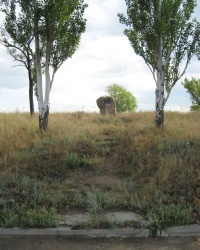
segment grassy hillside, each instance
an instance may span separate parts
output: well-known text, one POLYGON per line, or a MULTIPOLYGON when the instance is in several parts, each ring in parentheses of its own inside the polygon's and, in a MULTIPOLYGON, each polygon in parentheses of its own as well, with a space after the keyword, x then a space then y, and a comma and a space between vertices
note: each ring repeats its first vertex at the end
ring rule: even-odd
POLYGON ((156 229, 161 229, 171 225, 176 225, 200 222, 200 113, 188 113, 168 112, 165 116, 165 129, 158 129, 154 127, 154 112, 146 112, 122 114, 114 116, 104 116, 94 113, 75 112, 73 113, 58 113, 50 114, 49 129, 46 133, 38 131, 38 116, 32 117, 25 113, 0 114, 0 224, 4 227, 22 226, 34 227, 55 226, 58 220, 58 215, 68 211, 80 209, 93 214, 93 227, 98 227, 101 223, 98 218, 106 211, 115 210, 135 211, 144 215, 149 220, 153 222, 156 229))

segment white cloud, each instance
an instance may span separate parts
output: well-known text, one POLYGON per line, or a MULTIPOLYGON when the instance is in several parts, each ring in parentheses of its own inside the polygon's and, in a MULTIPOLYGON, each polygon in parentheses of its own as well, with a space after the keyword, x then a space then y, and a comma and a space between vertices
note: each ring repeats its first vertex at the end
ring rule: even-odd
POLYGON ((1 74, 0 81, 0 88, 17 89, 21 88, 26 87, 28 83, 27 72, 25 68, 21 66, 18 65, 21 63, 13 61, 13 58, 9 55, 6 53, 6 49, 2 46, 0 44, 0 76, 1 74))
POLYGON ((89 34, 95 38, 98 38, 103 35, 122 35, 124 27, 119 23, 119 20, 117 16, 117 13, 125 12, 126 8, 125 1, 115 0, 89 0, 86 2, 90 5, 89 6, 86 10, 86 17, 88 21, 87 26, 87 31, 91 32, 93 32, 89 34))

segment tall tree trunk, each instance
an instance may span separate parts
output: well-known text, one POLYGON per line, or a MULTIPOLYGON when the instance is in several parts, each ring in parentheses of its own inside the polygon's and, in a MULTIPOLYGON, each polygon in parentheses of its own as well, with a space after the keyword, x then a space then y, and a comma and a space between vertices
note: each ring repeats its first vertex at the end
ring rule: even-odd
POLYGON ((46 107, 42 109, 42 113, 39 114, 39 129, 42 130, 47 130, 48 128, 48 124, 49 110, 49 106, 46 106, 46 107))
POLYGON ((39 32, 38 27, 38 23, 36 20, 35 25, 35 49, 36 53, 35 55, 36 59, 35 61, 37 76, 37 90, 38 100, 39 118, 39 129, 42 130, 47 130, 48 126, 48 122, 49 108, 47 104, 46 107, 43 101, 43 95, 42 76, 42 71, 41 60, 40 49, 39 32))
POLYGON ((156 91, 156 108, 155 106, 156 111, 155 124, 156 127, 160 127, 164 125, 164 105, 165 101, 164 96, 164 88, 162 89, 157 88, 156 91))
POLYGON ((49 109, 49 105, 50 87, 50 76, 49 67, 50 53, 48 47, 48 41, 47 43, 46 54, 45 71, 45 96, 43 104, 42 109, 39 115, 39 126, 40 130, 46 130, 48 129, 48 125, 49 109))
POLYGON ((34 107, 33 94, 34 90, 33 92, 33 82, 31 69, 30 60, 28 63, 28 69, 29 85, 29 98, 30 114, 31 116, 34 115, 34 107))
POLYGON ((50 33, 49 26, 47 26, 47 33, 46 50, 45 67, 45 94, 44 98, 43 107, 42 113, 39 118, 39 125, 41 130, 47 130, 48 128, 49 107, 50 87, 50 69, 49 71, 50 55, 51 46, 50 39, 50 33))
POLYGON ((34 115, 35 111, 34 113, 34 108, 33 93, 33 86, 32 79, 30 83, 29 81, 29 100, 30 110, 30 114, 31 116, 34 115))
MULTIPOLYGON (((156 90, 155 97, 155 111, 156 109, 155 125, 156 127, 160 127, 164 125, 164 111, 165 99, 164 92, 165 88, 164 84, 165 74, 165 66, 163 60, 162 54, 163 50, 163 41, 162 34, 160 31, 157 42, 158 42, 156 52, 157 72, 156 90)), ((158 26, 161 22, 162 2, 162 0, 160 0, 158 7, 158 12, 156 18, 156 22, 158 22, 158 26)))
POLYGON ((155 94, 155 99, 156 97, 155 104, 156 115, 155 120, 155 125, 156 127, 160 127, 164 125, 164 108, 165 104, 164 87, 164 67, 161 60, 158 61, 157 78, 157 86, 155 94))
POLYGON ((50 90, 50 67, 49 69, 50 57, 51 45, 49 40, 49 36, 48 33, 49 33, 47 30, 47 37, 46 46, 46 50, 45 67, 45 93, 44 102, 45 106, 49 106, 50 90))

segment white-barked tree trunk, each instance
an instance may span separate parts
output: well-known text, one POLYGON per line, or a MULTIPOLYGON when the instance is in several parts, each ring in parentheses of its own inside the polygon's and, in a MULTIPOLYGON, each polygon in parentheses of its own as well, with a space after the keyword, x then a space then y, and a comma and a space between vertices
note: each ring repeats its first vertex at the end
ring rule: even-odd
POLYGON ((35 27, 35 44, 36 58, 35 63, 37 75, 37 90, 38 100, 39 120, 39 129, 42 130, 47 130, 48 128, 49 107, 50 85, 50 72, 49 68, 50 56, 50 43, 48 40, 46 43, 46 50, 45 69, 45 96, 43 96, 43 84, 42 71, 41 58, 40 43, 39 36, 38 27, 35 27))

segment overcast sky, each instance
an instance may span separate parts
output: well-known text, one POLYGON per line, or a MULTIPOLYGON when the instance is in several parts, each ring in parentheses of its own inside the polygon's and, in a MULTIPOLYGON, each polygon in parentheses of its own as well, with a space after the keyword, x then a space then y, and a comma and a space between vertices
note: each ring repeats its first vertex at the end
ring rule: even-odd
MULTIPOLYGON (((137 98, 138 110, 155 110, 155 83, 151 73, 142 58, 136 55, 123 33, 125 26, 119 23, 117 13, 126 13, 126 6, 124 0, 86 0, 89 6, 86 10, 85 15, 87 22, 86 32, 82 36, 80 46, 72 58, 65 62, 56 74, 50 98, 50 111, 99 111, 96 104, 96 99, 101 96, 106 94, 105 90, 106 86, 116 83, 123 86, 132 93, 137 98)), ((29 111, 28 88, 28 80, 27 71, 22 67, 12 67, 17 64, 7 53, 5 48, 1 46, 0 51, 0 112, 5 111, 29 111)), ((188 95, 179 81, 174 88, 166 105, 166 110, 187 111, 191 103, 188 95)), ((194 57, 187 71, 188 76, 200 77, 200 62, 194 57)), ((200 13, 200 5, 199 5, 195 13, 200 13)), ((35 109, 37 112, 37 102, 35 99, 35 109)))

